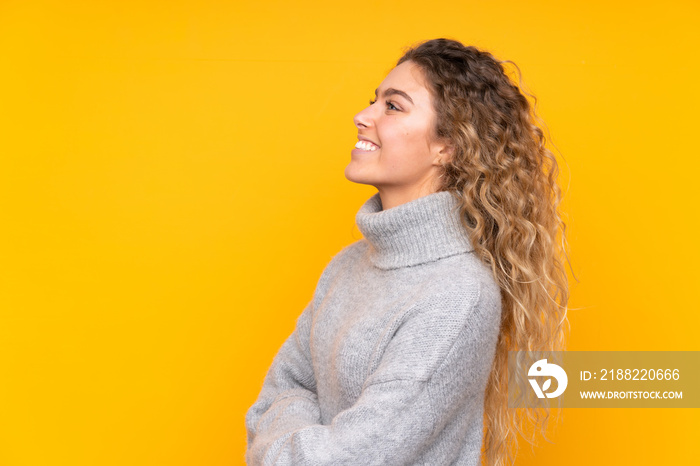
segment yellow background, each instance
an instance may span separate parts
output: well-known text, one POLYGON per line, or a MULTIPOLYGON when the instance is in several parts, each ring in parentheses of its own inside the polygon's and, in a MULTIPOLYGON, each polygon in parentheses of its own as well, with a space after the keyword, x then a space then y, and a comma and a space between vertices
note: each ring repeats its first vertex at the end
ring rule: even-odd
MULTIPOLYGON (((334 253, 361 237, 353 222, 356 211, 375 190, 348 182, 342 175, 357 135, 351 117, 364 107, 405 46, 421 40, 445 36, 482 47, 517 63, 559 150, 573 265, 580 282, 572 284, 570 350, 698 350, 698 202, 699 6, 696 1, 635 2, 475 1, 430 2, 148 1, 3 1, 0 9, 0 465, 242 465, 245 448, 244 414, 257 396, 270 362, 311 296, 321 272, 334 253)), ((697 457, 699 410, 631 409, 566 409, 553 441, 532 451, 524 444, 517 464, 688 464, 697 457)))

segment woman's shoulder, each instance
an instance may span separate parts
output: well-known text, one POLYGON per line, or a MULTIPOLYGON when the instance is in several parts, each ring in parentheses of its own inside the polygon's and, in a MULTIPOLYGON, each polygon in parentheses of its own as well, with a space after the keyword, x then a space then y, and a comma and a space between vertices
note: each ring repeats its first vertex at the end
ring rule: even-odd
POLYGON ((457 254, 435 261, 430 267, 431 283, 436 290, 440 290, 444 293, 457 293, 467 290, 478 290, 481 292, 493 293, 498 291, 499 287, 494 277, 493 271, 477 257, 473 251, 457 254))
POLYGON ((344 269, 356 262, 357 259, 363 255, 368 246, 366 240, 362 239, 343 247, 340 251, 333 255, 328 263, 325 267, 318 281, 317 290, 323 292, 327 287, 329 282, 344 269))
POLYGON ((363 256, 368 247, 366 240, 360 239, 344 247, 338 252, 332 256, 330 262, 325 266, 324 274, 332 274, 334 270, 342 269, 345 265, 353 263, 363 256))
POLYGON ((497 324, 500 320, 502 310, 501 293, 500 288, 495 279, 491 268, 479 260, 473 252, 468 252, 444 258, 431 265, 431 272, 424 283, 421 295, 426 302, 440 304, 433 312, 444 312, 456 317, 461 314, 464 320, 473 321, 474 317, 486 325, 497 324))
POLYGON ((368 242, 364 238, 359 240, 358 240, 351 243, 342 248, 339 252, 334 255, 330 263, 337 262, 335 263, 353 259, 363 255, 369 246, 368 242))

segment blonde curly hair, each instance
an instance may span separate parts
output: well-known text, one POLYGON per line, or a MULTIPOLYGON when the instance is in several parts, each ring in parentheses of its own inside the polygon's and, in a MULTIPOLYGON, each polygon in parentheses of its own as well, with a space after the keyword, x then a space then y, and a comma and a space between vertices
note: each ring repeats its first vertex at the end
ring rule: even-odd
POLYGON ((564 350, 566 341, 568 285, 564 259, 568 260, 565 236, 566 226, 559 213, 561 191, 557 183, 558 165, 554 156, 545 146, 544 132, 535 122, 543 124, 521 90, 506 74, 504 65, 513 62, 497 60, 492 54, 453 40, 441 38, 427 41, 408 49, 396 65, 409 60, 419 66, 426 78, 437 116, 433 137, 449 142, 453 149, 452 157, 443 162, 439 191, 450 191, 460 203, 461 218, 479 258, 490 267, 501 290, 503 308, 501 325, 495 358, 487 386, 484 417, 485 431, 482 459, 487 465, 500 465, 514 462, 518 447, 518 433, 533 444, 538 431, 545 439, 550 412, 545 409, 508 409, 508 352, 517 350, 538 351, 564 350))

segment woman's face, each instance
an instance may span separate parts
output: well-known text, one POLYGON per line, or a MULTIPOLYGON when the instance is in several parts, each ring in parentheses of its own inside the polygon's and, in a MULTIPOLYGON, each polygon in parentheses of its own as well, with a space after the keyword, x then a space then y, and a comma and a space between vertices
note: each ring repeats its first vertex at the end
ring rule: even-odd
POLYGON ((354 122, 358 130, 358 143, 351 152, 351 160, 345 170, 345 177, 352 182, 373 185, 378 189, 384 210, 434 192, 440 167, 438 160, 445 155, 446 146, 432 140, 431 136, 436 116, 433 107, 432 100, 421 69, 411 61, 406 61, 394 68, 387 76, 376 91, 376 100, 354 117, 354 122))

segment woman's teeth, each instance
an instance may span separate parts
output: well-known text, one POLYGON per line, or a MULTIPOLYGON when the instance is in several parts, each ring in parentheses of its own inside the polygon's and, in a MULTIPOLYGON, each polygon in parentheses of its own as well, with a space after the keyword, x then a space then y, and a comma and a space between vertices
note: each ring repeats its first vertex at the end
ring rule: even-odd
POLYGON ((374 151, 376 150, 380 147, 368 141, 361 140, 356 143, 355 148, 361 149, 367 151, 374 151))

